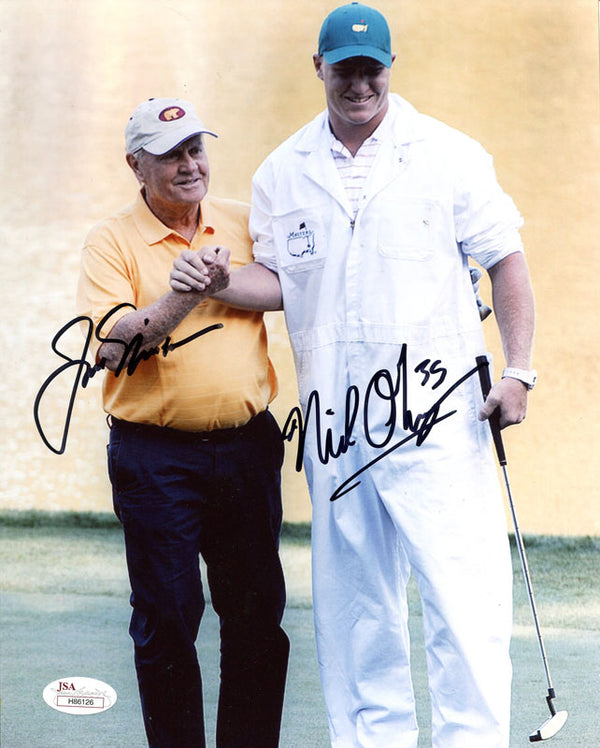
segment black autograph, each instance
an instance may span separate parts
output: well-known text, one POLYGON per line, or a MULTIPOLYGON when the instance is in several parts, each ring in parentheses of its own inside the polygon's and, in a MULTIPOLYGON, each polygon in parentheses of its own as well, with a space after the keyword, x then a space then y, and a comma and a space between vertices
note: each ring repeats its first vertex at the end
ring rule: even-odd
MULTIPOLYGON (((379 369, 370 380, 363 396, 362 411, 363 428, 366 442, 374 448, 383 451, 339 485, 331 496, 330 501, 335 501, 351 491, 360 484, 358 477, 374 465, 411 440, 415 440, 417 446, 422 445, 431 432, 434 426, 455 414, 456 410, 440 413, 443 402, 459 387, 479 370, 479 365, 470 370, 444 391, 428 410, 415 416, 408 406, 408 378, 407 345, 403 343, 396 367, 395 378, 388 369, 379 369), (389 415, 385 423, 388 433, 378 442, 372 437, 369 425, 369 403, 373 395, 389 404, 389 415), (390 446, 398 422, 408 435, 390 446), (398 413, 397 397, 401 393, 401 414, 398 413)), ((299 405, 290 411, 282 432, 284 440, 291 441, 297 430, 298 436, 296 471, 302 470, 304 451, 310 419, 314 417, 317 455, 321 463, 325 464, 347 452, 356 442, 352 435, 359 414, 361 395, 357 386, 351 385, 346 391, 343 434, 334 436, 331 428, 327 428, 323 438, 320 396, 314 389, 309 395, 304 418, 299 405)), ((423 359, 413 371, 423 374, 422 386, 428 383, 431 377, 438 377, 430 389, 435 389, 443 383, 447 375, 447 371, 440 360, 423 359)), ((327 409, 325 415, 334 415, 333 411, 327 409)))
MULTIPOLYGON (((104 337, 102 330, 117 311, 124 307, 136 308, 130 304, 119 304, 100 321, 95 331, 92 320, 85 316, 76 317, 61 328, 52 339, 51 348, 65 362, 50 374, 37 393, 33 408, 36 427, 45 445, 56 454, 64 454, 77 392, 80 387, 84 389, 95 375, 106 368, 106 359, 102 358, 95 365, 86 361, 93 335, 102 343, 119 344, 123 350, 120 361, 113 373, 118 377, 123 371, 131 377, 140 363, 156 355, 166 356, 173 351, 212 331, 223 328, 223 323, 213 324, 173 344, 169 335, 159 346, 145 350, 143 335, 138 333, 129 343, 116 338, 104 337), (59 447, 54 446, 47 437, 39 416, 40 407, 49 386, 69 372, 74 373, 59 447), (68 330, 79 325, 86 326, 84 344, 79 358, 72 358, 58 348, 68 330)), ((446 389, 427 411, 414 415, 408 404, 408 377, 407 344, 402 344, 394 373, 386 369, 380 369, 372 376, 362 397, 362 422, 365 441, 375 449, 380 450, 376 457, 342 482, 330 497, 330 501, 335 501, 358 486, 360 475, 410 441, 415 440, 417 447, 423 444, 435 426, 455 414, 456 410, 440 413, 442 405, 451 394, 481 368, 481 364, 472 368, 446 389), (378 442, 373 435, 370 420, 370 404, 373 397, 388 403, 389 413, 384 425, 388 430, 378 442), (408 434, 390 446, 397 424, 408 434)), ((290 443, 298 432, 296 470, 301 472, 309 425, 314 420, 317 456, 322 464, 338 458, 356 444, 353 434, 361 406, 361 392, 355 384, 346 390, 343 433, 335 435, 330 427, 322 430, 323 417, 319 392, 314 390, 310 393, 304 415, 299 405, 291 409, 282 431, 282 438, 290 443)), ((423 359, 413 370, 422 376, 421 386, 430 385, 432 391, 441 386, 447 377, 447 370, 440 360, 423 359)), ((331 409, 327 409, 324 415, 335 415, 331 409)))
POLYGON ((141 333, 135 335, 129 343, 122 340, 103 336, 103 328, 111 319, 115 313, 124 307, 132 307, 135 311, 135 305, 124 303, 115 307, 101 319, 95 331, 92 320, 85 316, 76 317, 61 328, 54 337, 51 344, 52 351, 66 362, 56 368, 43 383, 36 396, 33 409, 35 423, 39 434, 46 446, 55 454, 63 454, 66 448, 67 438, 78 387, 85 388, 95 375, 106 368, 106 359, 102 358, 95 365, 86 361, 93 335, 102 343, 109 343, 121 345, 123 349, 120 361, 113 373, 118 377, 123 371, 131 377, 140 363, 156 355, 166 356, 173 351, 214 330, 224 328, 222 323, 213 324, 175 343, 171 342, 171 337, 167 336, 160 345, 149 349, 144 349, 144 339, 141 333), (63 427, 60 446, 56 447, 49 441, 42 426, 39 415, 40 407, 44 396, 50 385, 69 371, 73 371, 73 381, 63 427), (86 325, 85 341, 79 358, 73 359, 58 348, 62 338, 71 328, 79 325, 86 325))

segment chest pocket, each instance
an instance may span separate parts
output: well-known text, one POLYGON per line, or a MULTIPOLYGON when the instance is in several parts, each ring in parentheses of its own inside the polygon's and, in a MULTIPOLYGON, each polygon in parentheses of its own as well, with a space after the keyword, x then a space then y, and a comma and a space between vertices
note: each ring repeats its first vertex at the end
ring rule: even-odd
POLYGON ((273 218, 273 230, 281 269, 288 273, 293 274, 321 268, 324 266, 327 252, 327 241, 322 219, 318 211, 313 208, 295 210, 273 218))
POLYGON ((432 258, 440 240, 443 220, 441 206, 434 200, 400 195, 394 199, 387 199, 378 205, 379 217, 376 230, 378 252, 381 256, 392 259, 414 261, 426 261, 432 258))

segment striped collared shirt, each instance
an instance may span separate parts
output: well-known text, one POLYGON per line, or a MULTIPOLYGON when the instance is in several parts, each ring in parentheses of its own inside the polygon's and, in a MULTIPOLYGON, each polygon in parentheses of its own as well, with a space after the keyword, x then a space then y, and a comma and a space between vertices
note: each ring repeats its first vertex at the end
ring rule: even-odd
POLYGON ((350 202, 353 214, 356 215, 367 179, 385 133, 386 116, 371 136, 363 142, 354 157, 342 142, 340 142, 331 132, 331 151, 343 185, 350 202))

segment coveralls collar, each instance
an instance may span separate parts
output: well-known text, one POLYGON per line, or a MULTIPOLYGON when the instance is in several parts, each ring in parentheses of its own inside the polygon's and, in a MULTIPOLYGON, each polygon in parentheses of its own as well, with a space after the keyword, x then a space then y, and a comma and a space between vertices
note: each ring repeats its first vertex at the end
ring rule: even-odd
MULTIPOLYGON (((375 132, 379 131, 384 122, 389 121, 388 129, 394 145, 398 146, 408 144, 417 140, 422 140, 422 135, 417 134, 416 120, 419 116, 418 111, 407 101, 395 93, 389 95, 389 108, 386 116, 375 132)), ((296 150, 303 152, 316 152, 323 146, 323 132, 330 133, 328 114, 327 109, 318 115, 313 121, 309 123, 296 144, 296 150)))

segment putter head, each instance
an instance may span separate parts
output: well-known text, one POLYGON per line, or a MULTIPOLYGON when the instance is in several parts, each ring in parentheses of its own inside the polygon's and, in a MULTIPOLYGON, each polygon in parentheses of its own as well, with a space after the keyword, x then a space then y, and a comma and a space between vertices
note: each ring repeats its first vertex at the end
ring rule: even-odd
POLYGON ((568 716, 568 712, 563 710, 555 713, 542 724, 538 731, 530 735, 529 738, 530 742, 537 742, 549 739, 556 735, 564 725, 568 716))

